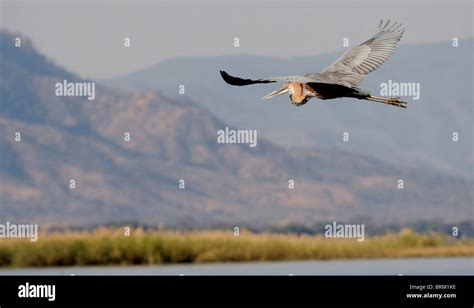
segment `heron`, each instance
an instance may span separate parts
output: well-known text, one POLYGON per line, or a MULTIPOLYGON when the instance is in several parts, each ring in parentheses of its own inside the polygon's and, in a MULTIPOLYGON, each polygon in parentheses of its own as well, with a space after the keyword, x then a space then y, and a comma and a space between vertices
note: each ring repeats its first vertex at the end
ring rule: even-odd
POLYGON ((385 24, 382 19, 373 37, 346 52, 321 72, 302 75, 274 77, 254 80, 241 78, 230 75, 221 69, 220 74, 225 82, 234 86, 241 86, 279 82, 286 82, 282 87, 266 95, 261 99, 270 99, 285 93, 289 93, 289 97, 293 105, 301 106, 307 103, 310 99, 315 97, 322 100, 346 97, 376 102, 399 107, 406 108, 406 102, 397 97, 372 96, 368 91, 357 88, 365 75, 377 69, 395 52, 396 45, 400 40, 404 32, 404 25, 397 22, 391 23, 389 19, 385 24))

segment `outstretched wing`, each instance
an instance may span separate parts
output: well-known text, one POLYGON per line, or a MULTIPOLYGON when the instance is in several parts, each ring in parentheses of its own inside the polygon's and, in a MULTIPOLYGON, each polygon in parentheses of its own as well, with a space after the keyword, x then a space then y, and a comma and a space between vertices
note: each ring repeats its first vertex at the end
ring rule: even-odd
POLYGON ((226 71, 219 71, 222 77, 225 82, 231 85, 238 86, 242 86, 256 84, 261 84, 286 81, 284 82, 299 82, 303 83, 318 82, 322 82, 322 80, 305 76, 290 76, 274 77, 263 79, 251 80, 253 79, 245 79, 229 75, 226 71))
MULTIPOLYGON (((336 83, 348 86, 355 87, 360 84, 364 75, 373 71, 385 62, 395 51, 397 42, 401 39, 404 29, 402 24, 396 22, 391 24, 389 19, 385 24, 381 20, 376 33, 372 38, 346 52, 339 58, 331 64, 322 72, 314 75, 329 82, 336 83)), ((310 77, 314 74, 309 74, 306 76, 310 77)))

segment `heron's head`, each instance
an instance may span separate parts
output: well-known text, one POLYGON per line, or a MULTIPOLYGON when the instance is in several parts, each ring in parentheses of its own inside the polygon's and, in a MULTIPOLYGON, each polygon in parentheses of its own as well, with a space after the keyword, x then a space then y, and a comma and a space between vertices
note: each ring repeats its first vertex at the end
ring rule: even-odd
POLYGON ((289 93, 290 101, 291 99, 292 103, 298 106, 305 104, 311 97, 304 88, 302 83, 296 83, 290 82, 292 83, 287 83, 284 85, 279 89, 270 93, 263 97, 261 98, 264 99, 270 99, 285 93, 289 93))

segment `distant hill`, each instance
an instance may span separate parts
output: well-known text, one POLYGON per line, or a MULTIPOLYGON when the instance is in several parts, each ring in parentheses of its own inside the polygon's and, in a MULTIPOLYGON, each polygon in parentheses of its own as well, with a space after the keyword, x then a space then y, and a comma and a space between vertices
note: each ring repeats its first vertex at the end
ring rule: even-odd
POLYGON ((178 95, 178 85, 185 85, 186 95, 207 108, 215 115, 234 125, 242 127, 254 127, 272 141, 283 146, 300 146, 321 149, 338 149, 372 156, 399 166, 425 166, 473 179, 473 132, 472 128, 473 110, 472 90, 474 69, 472 59, 474 39, 461 41, 458 48, 453 48, 449 42, 410 45, 401 44, 394 55, 376 71, 366 76, 361 87, 379 95, 381 83, 390 80, 400 82, 421 82, 421 96, 419 100, 408 99, 409 109, 403 110, 368 102, 346 99, 326 101, 312 100, 300 109, 291 105, 286 95, 269 101, 261 101, 260 98, 278 86, 274 84, 253 86, 242 88, 229 86, 222 81, 218 73, 221 68, 234 75, 254 78, 314 72, 320 71, 343 53, 341 52, 300 58, 278 59, 250 55, 203 58, 180 58, 168 60, 136 73, 103 82, 108 85, 124 91, 132 90, 157 89, 172 97, 178 95), (342 132, 349 132, 352 140, 348 143, 342 143, 342 132), (460 138, 458 143, 452 143, 452 132, 458 132, 460 138))
MULTIPOLYGON (((439 218, 446 222, 474 218, 472 209, 473 191, 472 181, 421 167, 405 168, 363 155, 334 150, 299 149, 281 147, 259 136, 257 147, 251 148, 247 145, 223 145, 216 142, 217 131, 228 125, 185 96, 171 98, 155 91, 132 94, 126 94, 100 86, 96 87, 96 99, 89 102, 86 98, 54 96, 54 84, 64 79, 79 80, 74 75, 57 66, 41 55, 26 41, 21 49, 13 47, 13 36, 5 32, 0 35, 0 99, 0 211, 2 220, 37 222, 53 225, 86 224, 120 221, 137 221, 157 225, 206 226, 217 223, 253 226, 264 225, 309 224, 327 219, 347 220, 364 215, 378 222, 404 222, 439 218), (399 178, 405 179, 405 189, 398 190, 396 185, 399 178), (76 179, 76 189, 70 190, 68 186, 70 179, 76 179), (178 179, 185 179, 185 190, 178 189, 178 179), (295 180, 295 190, 288 190, 288 179, 295 180), (123 141, 124 132, 131 132, 131 142, 123 141), (21 132, 21 142, 14 142, 14 132, 21 132)), ((258 122, 251 122, 250 129, 258 122)))

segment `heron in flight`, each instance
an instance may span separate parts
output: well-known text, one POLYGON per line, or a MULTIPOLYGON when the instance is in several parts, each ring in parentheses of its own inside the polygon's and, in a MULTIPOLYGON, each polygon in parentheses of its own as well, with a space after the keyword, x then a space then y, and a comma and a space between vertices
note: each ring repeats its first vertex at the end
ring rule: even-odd
POLYGON ((401 23, 391 23, 389 19, 385 24, 381 21, 374 36, 361 44, 349 50, 320 73, 312 73, 304 75, 276 77, 255 80, 236 77, 230 75, 224 71, 220 71, 222 77, 226 83, 236 86, 240 86, 278 82, 286 82, 281 88, 266 95, 261 99, 269 99, 288 92, 293 105, 301 106, 314 97, 321 99, 332 99, 344 97, 349 97, 382 103, 399 107, 406 108, 406 103, 397 97, 389 97, 373 96, 368 92, 357 87, 361 82, 365 75, 375 70, 387 60, 395 51, 397 42, 401 39, 404 29, 401 23))

